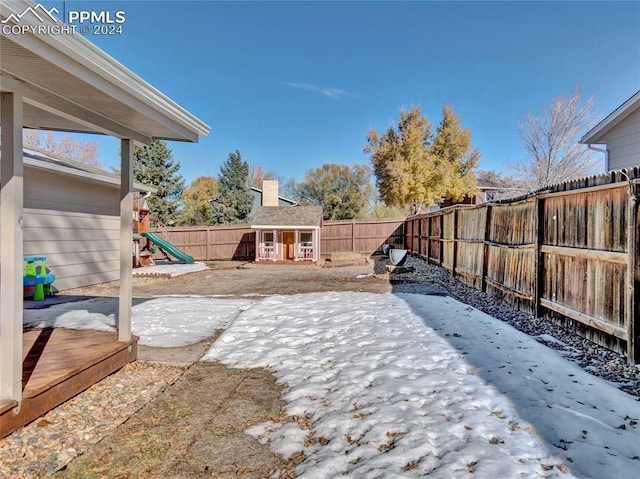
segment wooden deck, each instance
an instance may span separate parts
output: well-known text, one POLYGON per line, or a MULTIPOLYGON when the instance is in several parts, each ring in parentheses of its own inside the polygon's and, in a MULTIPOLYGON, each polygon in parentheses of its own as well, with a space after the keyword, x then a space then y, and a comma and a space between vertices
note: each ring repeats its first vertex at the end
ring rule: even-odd
POLYGON ((136 359, 138 338, 134 336, 130 342, 117 342, 117 334, 92 330, 72 330, 60 328, 45 328, 25 331, 23 335, 23 400, 18 410, 18 402, 0 398, 0 438, 4 437, 24 425, 30 422, 136 359))

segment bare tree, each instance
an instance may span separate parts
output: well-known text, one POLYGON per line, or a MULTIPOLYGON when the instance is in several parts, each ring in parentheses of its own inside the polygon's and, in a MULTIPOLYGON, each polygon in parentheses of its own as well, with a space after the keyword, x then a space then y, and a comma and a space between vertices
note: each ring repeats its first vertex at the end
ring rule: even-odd
POLYGON ((262 188, 262 182, 265 180, 277 180, 282 184, 282 178, 272 171, 265 171, 262 165, 255 163, 251 163, 249 166, 249 186, 254 187, 260 189, 262 188))
POLYGON ((584 145, 577 143, 581 136, 593 124, 594 116, 591 112, 594 100, 592 96, 583 101, 580 89, 576 86, 571 97, 561 96, 554 98, 549 105, 543 106, 539 115, 535 115, 529 112, 518 122, 519 134, 526 157, 524 161, 514 165, 515 176, 527 184, 532 191, 548 185, 595 174, 599 168, 598 158, 584 145))
POLYGON ((96 159, 99 155, 98 149, 99 143, 95 142, 82 141, 74 140, 71 136, 67 135, 61 136, 51 131, 36 130, 30 129, 23 129, 23 140, 26 145, 30 145, 60 156, 71 159, 95 168, 104 169, 104 165, 96 159))

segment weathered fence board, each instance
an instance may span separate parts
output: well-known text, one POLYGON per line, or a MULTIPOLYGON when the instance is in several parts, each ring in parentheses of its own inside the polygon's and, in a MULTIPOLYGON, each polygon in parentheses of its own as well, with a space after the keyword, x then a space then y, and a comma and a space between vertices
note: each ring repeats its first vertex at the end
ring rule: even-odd
POLYGON ((321 254, 325 256, 340 252, 356 252, 369 255, 381 252, 384 244, 388 244, 396 248, 405 248, 405 225, 404 218, 401 219, 375 219, 359 220, 325 221, 322 226, 321 237, 321 254))
MULTIPOLYGON (((164 228, 158 231, 159 235, 199 261, 216 260, 253 260, 255 256, 255 232, 245 224, 236 226, 224 226, 172 228, 164 228)), ((160 259, 164 256, 158 251, 153 258, 160 259)))
POLYGON ((617 172, 558 185, 513 202, 499 202, 473 207, 459 205, 407 219, 407 243, 412 252, 430 262, 444 267, 469 285, 498 297, 522 310, 549 317, 602 345, 626 355, 634 363, 640 362, 640 243, 639 193, 640 169, 636 168, 622 174, 617 172))

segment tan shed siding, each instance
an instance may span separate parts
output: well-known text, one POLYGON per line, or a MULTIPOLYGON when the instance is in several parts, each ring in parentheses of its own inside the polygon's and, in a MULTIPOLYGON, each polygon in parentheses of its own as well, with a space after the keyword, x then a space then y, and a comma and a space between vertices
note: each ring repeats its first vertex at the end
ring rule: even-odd
POLYGON ((116 187, 97 182, 92 182, 57 173, 25 168, 24 255, 46 255, 49 269, 56 275, 55 289, 62 290, 119 279, 119 214, 117 210, 119 191, 116 187))
POLYGON ((59 211, 88 213, 100 215, 119 216, 119 189, 117 185, 111 185, 101 182, 84 178, 67 175, 52 171, 40 170, 25 165, 24 178, 24 207, 59 211))
POLYGON ((606 142, 609 153, 609 169, 611 170, 640 165, 640 110, 627 117, 607 134, 606 142))

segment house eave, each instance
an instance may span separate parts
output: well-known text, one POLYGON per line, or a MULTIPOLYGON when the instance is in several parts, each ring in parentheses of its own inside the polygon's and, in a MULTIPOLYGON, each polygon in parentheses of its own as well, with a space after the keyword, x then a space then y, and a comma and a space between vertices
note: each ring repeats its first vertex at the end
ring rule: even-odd
POLYGON ((588 145, 593 144, 601 144, 605 143, 605 135, 613 128, 640 107, 640 90, 627 100, 615 110, 607 116, 581 138, 579 143, 588 145))
MULTIPOLYGON (((4 57, 2 68, 6 83, 13 80, 23 82, 30 88, 26 96, 49 95, 66 99, 66 94, 73 91, 82 85, 90 86, 98 90, 113 103, 131 106, 145 119, 144 124, 133 129, 121 131, 114 122, 102 124, 100 112, 100 99, 96 97, 92 108, 90 102, 85 102, 84 108, 90 115, 76 115, 74 110, 80 106, 75 102, 60 103, 61 111, 49 112, 57 115, 70 108, 74 109, 69 116, 90 119, 84 124, 69 125, 68 131, 111 134, 121 138, 132 138, 142 142, 155 139, 162 139, 197 142, 199 136, 208 135, 210 127, 166 96, 80 35, 7 35, 3 33, 0 37, 3 43, 3 49, 13 45, 35 55, 32 61, 36 63, 19 71, 11 55, 4 57), (41 83, 35 74, 40 63, 44 66, 52 64, 64 71, 69 82, 59 87, 59 91, 41 91, 41 83)), ((29 1, 0 2, 0 14, 5 18, 12 14, 17 15, 34 4, 29 1)), ((39 27, 43 26, 28 14, 19 19, 21 25, 39 27)), ((32 107, 38 109, 42 103, 36 97, 32 107)), ((127 122, 127 117, 120 118, 123 127, 127 122)), ((47 20, 50 25, 55 25, 51 20, 47 20)), ((48 125, 40 125, 44 129, 48 125)))

